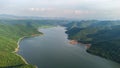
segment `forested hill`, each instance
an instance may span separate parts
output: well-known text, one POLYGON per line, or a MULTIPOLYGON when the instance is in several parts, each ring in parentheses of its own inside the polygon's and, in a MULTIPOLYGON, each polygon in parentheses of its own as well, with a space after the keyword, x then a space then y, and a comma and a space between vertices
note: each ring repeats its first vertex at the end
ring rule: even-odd
POLYGON ((92 38, 92 45, 87 51, 90 53, 98 55, 106 58, 109 59, 113 60, 120 63, 120 25, 118 26, 114 26, 110 29, 102 30, 97 32, 97 33, 89 35, 90 38, 92 38))
POLYGON ((113 60, 119 63, 120 63, 120 21, 99 21, 95 20, 93 21, 86 21, 72 22, 64 26, 68 27, 66 33, 68 34, 68 38, 71 39, 78 40, 79 42, 86 43, 90 43, 93 45, 86 51, 93 54, 98 55, 105 58, 113 60))
POLYGON ((9 22, 3 21, 1 21, 0 24, 0 68, 14 68, 12 67, 19 68, 33 68, 36 66, 29 65, 24 62, 20 57, 15 54, 17 53, 12 53, 16 50, 15 49, 18 45, 17 46, 18 39, 24 36, 29 36, 35 33, 36 34, 42 34, 38 32, 35 28, 36 27, 30 27, 30 29, 27 23, 22 24, 18 23, 14 23, 14 24, 9 22))
POLYGON ((62 26, 62 22, 66 23, 64 21, 48 20, 0 20, 0 68, 36 68, 34 67, 36 66, 27 64, 17 55, 15 54, 17 53, 14 53, 16 47, 18 46, 17 43, 19 39, 25 36, 29 36, 39 34, 43 34, 40 32, 38 32, 38 28, 44 28, 59 25, 57 24, 61 24, 62 26))

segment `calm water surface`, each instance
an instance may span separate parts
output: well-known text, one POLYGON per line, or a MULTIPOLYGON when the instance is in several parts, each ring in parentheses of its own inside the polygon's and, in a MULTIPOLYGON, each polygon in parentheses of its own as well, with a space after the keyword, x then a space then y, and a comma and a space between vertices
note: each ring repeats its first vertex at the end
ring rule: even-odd
POLYGON ((65 28, 63 27, 58 26, 58 27, 49 28, 45 29, 40 29, 38 30, 44 33, 44 35, 43 36, 39 36, 30 38, 26 38, 21 41, 20 44, 20 49, 18 53, 19 54, 23 56, 26 60, 28 63, 33 64, 38 66, 38 68, 120 68, 120 64, 118 64, 114 62, 101 58, 97 56, 92 55, 88 53, 85 51, 86 49, 84 45, 80 45, 80 44, 75 45, 69 44, 69 40, 67 38, 67 34, 65 34, 65 28))

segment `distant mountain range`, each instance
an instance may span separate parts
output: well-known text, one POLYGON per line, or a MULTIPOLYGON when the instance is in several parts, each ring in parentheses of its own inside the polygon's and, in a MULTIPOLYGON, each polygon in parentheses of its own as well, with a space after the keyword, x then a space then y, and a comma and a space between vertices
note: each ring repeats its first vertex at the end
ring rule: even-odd
POLYGON ((0 19, 3 20, 3 19, 6 20, 12 20, 10 19, 15 20, 23 20, 27 19, 38 20, 49 20, 47 19, 52 20, 67 20, 67 18, 57 17, 45 17, 33 16, 19 16, 6 14, 0 14, 0 19))

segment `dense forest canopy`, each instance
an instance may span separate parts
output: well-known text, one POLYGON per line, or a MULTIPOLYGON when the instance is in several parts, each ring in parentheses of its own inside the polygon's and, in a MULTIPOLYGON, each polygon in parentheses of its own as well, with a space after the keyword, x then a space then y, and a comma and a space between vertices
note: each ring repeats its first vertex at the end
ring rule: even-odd
POLYGON ((76 40, 83 43, 89 43, 93 45, 88 49, 87 48, 87 52, 97 55, 98 55, 105 58, 113 60, 119 63, 120 63, 120 21, 99 21, 95 20, 97 21, 93 20, 95 21, 81 21, 77 22, 79 21, 72 22, 66 25, 64 26, 66 26, 68 31, 65 32, 67 33, 69 37, 67 38, 71 39, 76 40))

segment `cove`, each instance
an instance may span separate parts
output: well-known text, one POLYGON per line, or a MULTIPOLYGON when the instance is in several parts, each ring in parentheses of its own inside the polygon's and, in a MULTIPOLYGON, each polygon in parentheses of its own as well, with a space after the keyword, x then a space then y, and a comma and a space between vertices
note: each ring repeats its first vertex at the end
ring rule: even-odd
POLYGON ((58 26, 56 27, 43 29, 39 29, 39 31, 44 33, 44 35, 43 36, 39 36, 28 38, 24 38, 20 43, 20 50, 18 51, 18 55, 19 54, 24 58, 25 58, 26 61, 31 64, 39 66, 37 67, 39 68, 120 68, 120 64, 114 62, 97 56, 93 55, 90 54, 86 52, 86 48, 85 46, 80 44, 74 45, 70 44, 68 39, 67 38, 67 34, 64 32, 66 31, 64 27, 58 26))

